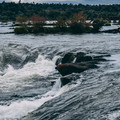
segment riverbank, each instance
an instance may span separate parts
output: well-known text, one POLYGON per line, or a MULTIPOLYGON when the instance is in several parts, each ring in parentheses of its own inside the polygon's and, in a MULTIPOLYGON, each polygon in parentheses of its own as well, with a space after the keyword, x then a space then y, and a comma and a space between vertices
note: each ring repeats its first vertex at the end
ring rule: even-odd
POLYGON ((80 27, 73 28, 69 27, 65 27, 61 28, 57 27, 38 27, 37 29, 33 27, 17 27, 15 28, 14 29, 14 33, 17 34, 37 34, 41 33, 46 34, 63 34, 68 33, 75 34, 90 33, 120 33, 120 26, 119 28, 111 29, 100 31, 96 31, 92 28, 85 28, 81 29, 80 27))

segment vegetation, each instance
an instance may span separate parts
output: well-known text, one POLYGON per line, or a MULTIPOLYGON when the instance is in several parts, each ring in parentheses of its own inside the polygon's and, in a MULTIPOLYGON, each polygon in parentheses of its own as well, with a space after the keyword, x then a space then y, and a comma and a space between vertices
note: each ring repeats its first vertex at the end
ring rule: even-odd
POLYGON ((78 13, 73 15, 73 17, 68 20, 65 20, 61 18, 59 18, 54 26, 48 27, 44 26, 46 25, 45 20, 47 20, 43 17, 37 16, 38 15, 33 15, 31 19, 30 18, 30 22, 32 23, 28 24, 28 20, 26 21, 25 21, 23 16, 23 20, 22 17, 17 17, 21 19, 17 19, 17 21, 20 25, 20 26, 15 28, 14 30, 16 34, 21 34, 25 33, 23 34, 30 33, 50 33, 48 34, 53 33, 68 33, 79 34, 83 33, 98 32, 100 28, 104 25, 104 23, 102 19, 95 19, 93 22, 93 24, 89 23, 86 23, 86 16, 82 13, 84 12, 80 12, 78 13))
POLYGON ((30 18, 35 14, 39 16, 44 17, 48 19, 56 20, 60 18, 59 17, 60 15, 62 19, 66 20, 71 18, 75 13, 80 13, 78 12, 83 11, 86 16, 86 19, 94 20, 96 18, 101 18, 109 20, 119 20, 120 18, 120 5, 84 5, 80 4, 76 5, 70 4, 47 4, 23 3, 17 3, 11 2, 9 3, 3 2, 1 3, 0 4, 0 21, 15 21, 17 16, 27 16, 25 17, 30 18))
POLYGON ((16 21, 16 24, 20 26, 18 28, 17 26, 14 30, 16 34, 31 33, 70 33, 77 34, 84 33, 99 32, 99 29, 104 25, 110 25, 109 22, 109 20, 119 20, 119 25, 120 23, 120 5, 84 5, 80 4, 76 5, 70 4, 48 4, 22 3, 18 2, 20 3, 9 2, 11 3, 2 2, 1 4, 0 2, 0 21, 16 21), (53 27, 45 27, 46 24, 46 20, 57 20, 57 23, 53 25, 55 26, 53 27), (94 22, 86 22, 86 20, 90 20, 94 22))
POLYGON ((104 21, 101 19, 95 19, 93 22, 92 27, 93 25, 93 32, 98 32, 100 28, 104 25, 104 21))

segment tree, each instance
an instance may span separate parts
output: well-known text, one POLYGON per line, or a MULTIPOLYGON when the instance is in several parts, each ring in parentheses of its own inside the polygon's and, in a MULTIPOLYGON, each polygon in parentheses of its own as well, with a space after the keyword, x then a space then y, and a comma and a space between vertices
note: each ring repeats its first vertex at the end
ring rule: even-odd
POLYGON ((75 14, 77 13, 74 14, 71 20, 72 23, 85 23, 86 17, 83 13, 84 12, 78 12, 80 13, 75 14))
POLYGON ((79 12, 78 14, 74 14, 71 20, 70 27, 71 32, 75 34, 77 34, 85 32, 86 24, 85 25, 86 18, 84 14, 82 13, 84 12, 79 12))
POLYGON ((34 26, 36 25, 43 26, 45 23, 46 18, 38 16, 39 15, 33 15, 32 18, 32 22, 34 26))
POLYGON ((26 26, 27 18, 26 16, 18 16, 17 18, 16 16, 16 21, 20 23, 21 26, 26 26))
POLYGON ((64 19, 60 18, 57 20, 56 26, 60 28, 63 28, 67 26, 66 23, 66 21, 64 19))
POLYGON ((44 32, 44 30, 43 26, 45 23, 46 18, 38 16, 39 15, 33 15, 32 18, 33 27, 32 31, 33 33, 37 33, 44 32))
POLYGON ((93 32, 98 32, 100 29, 104 24, 103 19, 95 19, 93 22, 92 27, 93 25, 93 32))

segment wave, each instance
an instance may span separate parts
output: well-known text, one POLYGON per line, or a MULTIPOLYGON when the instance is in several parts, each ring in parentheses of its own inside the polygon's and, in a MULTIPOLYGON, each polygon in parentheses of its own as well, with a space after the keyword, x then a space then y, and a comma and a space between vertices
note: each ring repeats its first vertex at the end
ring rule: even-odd
POLYGON ((0 75, 0 82, 1 86, 0 87, 0 91, 8 92, 9 91, 19 89, 26 86, 30 86, 32 85, 32 81, 30 81, 31 78, 40 77, 46 77, 54 73, 55 73, 55 62, 57 58, 57 56, 52 59, 54 60, 45 59, 45 57, 41 55, 39 55, 35 62, 29 62, 20 69, 15 69, 10 65, 8 65, 8 68, 4 71, 4 75, 0 75))
POLYGON ((64 93, 65 92, 66 92, 73 88, 78 86, 79 85, 80 85, 82 79, 77 80, 76 84, 67 85, 61 88, 61 82, 59 78, 58 80, 57 78, 56 83, 53 87, 52 90, 43 95, 41 98, 32 100, 31 101, 29 100, 17 101, 12 103, 11 105, 7 106, 0 106, 0 120, 6 119, 7 120, 11 119, 15 120, 13 119, 18 119, 25 116, 29 113, 35 110, 46 102, 64 93))

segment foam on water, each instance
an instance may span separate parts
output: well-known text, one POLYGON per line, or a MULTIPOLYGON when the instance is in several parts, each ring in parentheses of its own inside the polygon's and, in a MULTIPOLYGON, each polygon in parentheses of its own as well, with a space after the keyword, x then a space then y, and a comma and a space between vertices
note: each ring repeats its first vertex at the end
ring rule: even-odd
POLYGON ((35 62, 30 62, 26 64, 23 68, 16 70, 10 65, 9 64, 8 69, 6 69, 5 73, 2 77, 2 75, 0 75, 0 91, 10 91, 14 89, 18 89, 24 86, 27 86, 32 85, 31 82, 30 80, 29 82, 29 79, 37 76, 40 77, 40 76, 45 77, 49 75, 54 73, 55 71, 55 60, 56 60, 55 58, 52 60, 45 59, 44 56, 40 55, 39 56, 36 60, 35 62))
POLYGON ((108 58, 106 57, 107 60, 109 60, 109 64, 110 68, 105 72, 108 73, 119 72, 120 70, 120 54, 114 54, 116 55, 112 55, 112 56, 108 58))
POLYGON ((111 63, 115 64, 120 63, 120 54, 114 54, 116 55, 112 55, 108 60, 111 60, 111 63))
POLYGON ((115 120, 119 117, 120 119, 120 110, 118 111, 116 111, 110 114, 108 114, 108 119, 111 120, 115 120))
POLYGON ((53 86, 52 90, 43 95, 40 99, 35 99, 30 101, 26 100, 13 102, 11 105, 7 106, 0 106, 0 120, 4 120, 2 119, 7 120, 12 119, 12 120, 20 118, 27 115, 28 113, 33 111, 35 110, 47 101, 48 101, 60 95, 65 92, 66 92, 71 89, 78 86, 79 84, 80 86, 81 80, 82 79, 78 80, 77 80, 76 84, 67 85, 61 88, 61 83, 59 78, 56 82, 57 83, 53 86))

